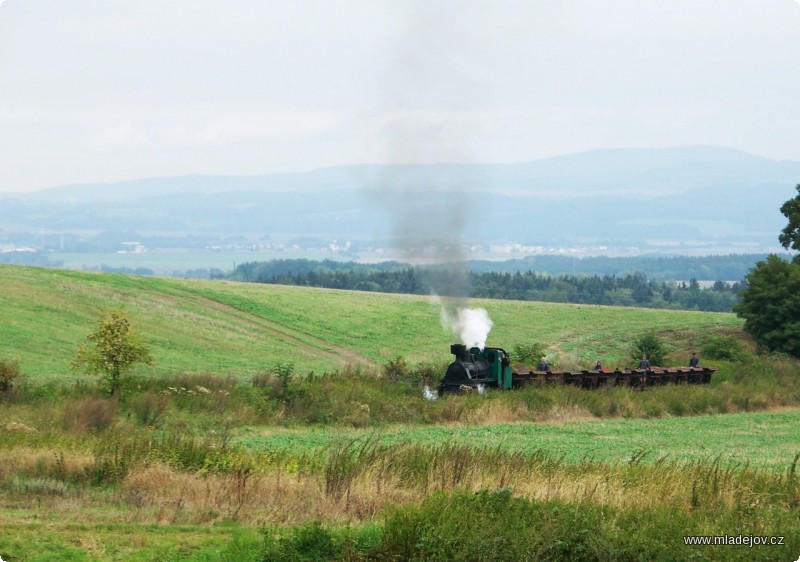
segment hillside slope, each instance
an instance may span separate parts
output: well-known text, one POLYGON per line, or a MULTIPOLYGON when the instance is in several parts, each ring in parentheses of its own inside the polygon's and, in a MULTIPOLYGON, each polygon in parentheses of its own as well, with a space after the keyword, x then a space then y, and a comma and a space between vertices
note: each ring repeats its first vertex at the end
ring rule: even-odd
MULTIPOLYGON (((412 363, 448 361, 452 336, 441 327, 438 306, 426 297, 353 292, 295 287, 141 277, 0 265, 0 358, 19 361, 23 373, 40 378, 69 376, 69 363, 77 345, 93 329, 103 308, 116 307, 126 310, 152 350, 155 362, 153 368, 139 367, 157 373, 209 373, 246 378, 280 363, 293 363, 297 372, 334 370, 350 363, 376 367, 401 355, 412 363)), ((742 323, 732 314, 721 314, 489 300, 474 300, 471 305, 486 308, 494 324, 488 343, 510 349, 516 344, 539 342, 554 346, 565 363, 588 365, 601 357, 608 366, 625 364, 627 345, 634 336, 649 328, 660 332, 675 348, 675 361, 681 361, 689 347, 698 345, 709 333, 739 331, 742 323)))

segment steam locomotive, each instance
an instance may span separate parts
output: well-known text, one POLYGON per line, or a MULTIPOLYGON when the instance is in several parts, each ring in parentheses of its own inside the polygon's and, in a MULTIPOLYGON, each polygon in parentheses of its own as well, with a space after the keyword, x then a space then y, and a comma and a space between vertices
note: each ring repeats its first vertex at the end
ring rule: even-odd
POLYGON ((510 389, 529 384, 570 384, 590 389, 610 385, 616 385, 642 388, 665 384, 708 384, 716 369, 707 367, 664 368, 652 366, 649 370, 639 369, 607 369, 596 371, 582 370, 577 371, 556 370, 540 371, 525 369, 512 369, 508 353, 503 348, 487 347, 483 349, 475 347, 468 349, 464 344, 453 344, 450 349, 455 359, 448 367, 438 387, 439 396, 447 393, 494 388, 510 389))

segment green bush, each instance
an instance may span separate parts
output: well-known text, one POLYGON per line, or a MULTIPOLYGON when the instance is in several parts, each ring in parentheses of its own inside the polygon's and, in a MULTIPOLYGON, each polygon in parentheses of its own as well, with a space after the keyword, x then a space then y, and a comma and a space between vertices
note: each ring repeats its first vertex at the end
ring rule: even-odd
POLYGON ((381 555, 380 547, 382 534, 380 525, 368 524, 354 528, 349 526, 341 528, 327 526, 315 521, 300 526, 287 528, 268 527, 264 534, 264 549, 263 562, 311 562, 336 561, 349 562, 373 560, 392 560, 381 555))
POLYGON ((744 358, 744 351, 740 340, 733 336, 729 335, 721 335, 719 336, 712 336, 707 340, 702 349, 702 355, 707 358, 717 360, 738 361, 744 358))
POLYGON ((661 339, 653 332, 647 332, 634 339, 629 351, 629 356, 634 362, 635 367, 644 354, 648 356, 651 366, 663 366, 666 354, 666 349, 661 339))
POLYGON ((531 500, 513 497, 511 490, 502 489, 496 491, 437 493, 427 498, 421 505, 393 508, 386 517, 378 560, 417 560, 449 562, 557 561, 656 560, 674 561, 691 560, 763 560, 792 559, 800 540, 796 525, 796 516, 789 509, 762 514, 758 526, 754 525, 751 513, 736 511, 697 508, 692 511, 676 510, 674 506, 636 507, 616 509, 588 502, 572 503, 555 500, 531 500), (714 546, 692 547, 684 544, 683 536, 708 535, 711 528, 719 535, 768 535, 779 529, 786 539, 783 546, 714 546))
POLYGON ((155 425, 158 419, 163 415, 170 403, 170 396, 163 394, 159 395, 151 392, 145 392, 135 396, 130 399, 130 408, 139 422, 144 425, 155 425))
POLYGON ((405 359, 401 356, 399 356, 394 359, 387 362, 383 367, 383 375, 391 382, 396 382, 407 381, 413 377, 412 371, 405 359))
POLYGON ((16 378, 20 376, 20 370, 18 362, 7 360, 0 360, 0 392, 5 392, 10 391, 16 378))
POLYGON ((382 547, 383 554, 389 559, 441 561, 466 561, 475 562, 531 560, 613 560, 613 554, 602 542, 601 530, 603 517, 603 508, 587 509, 555 502, 534 502, 514 497, 511 490, 504 489, 496 491, 438 493, 426 499, 420 507, 397 508, 387 517, 382 547))
POLYGON ((547 350, 546 346, 540 343, 532 343, 530 344, 515 344, 512 349, 510 354, 513 362, 526 366, 535 366, 538 362, 540 358, 546 355, 547 350))
POLYGON ((292 529, 282 535, 268 529, 265 539, 266 547, 263 562, 310 562, 336 560, 341 559, 342 545, 333 532, 317 521, 292 529))

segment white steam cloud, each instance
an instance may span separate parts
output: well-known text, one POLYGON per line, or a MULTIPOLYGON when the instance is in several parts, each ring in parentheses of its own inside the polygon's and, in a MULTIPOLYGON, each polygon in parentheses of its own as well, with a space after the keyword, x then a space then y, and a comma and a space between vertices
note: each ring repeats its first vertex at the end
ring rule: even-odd
POLYGON ((445 330, 449 330, 457 340, 468 348, 477 347, 481 349, 485 348, 489 333, 492 329, 493 323, 485 309, 481 308, 469 308, 465 306, 455 304, 447 300, 443 302, 440 298, 433 296, 433 303, 440 306, 440 315, 442 326, 445 330))

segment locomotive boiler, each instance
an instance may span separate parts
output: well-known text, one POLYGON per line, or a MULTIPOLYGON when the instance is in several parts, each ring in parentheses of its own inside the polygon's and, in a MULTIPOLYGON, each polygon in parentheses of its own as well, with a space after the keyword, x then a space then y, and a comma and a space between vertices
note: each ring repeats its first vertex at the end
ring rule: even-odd
POLYGON ((513 388, 512 371, 508 353, 502 348, 487 347, 483 349, 476 347, 468 349, 464 344, 454 344, 449 348, 456 359, 448 367, 438 389, 440 395, 449 392, 454 392, 483 387, 513 388))

